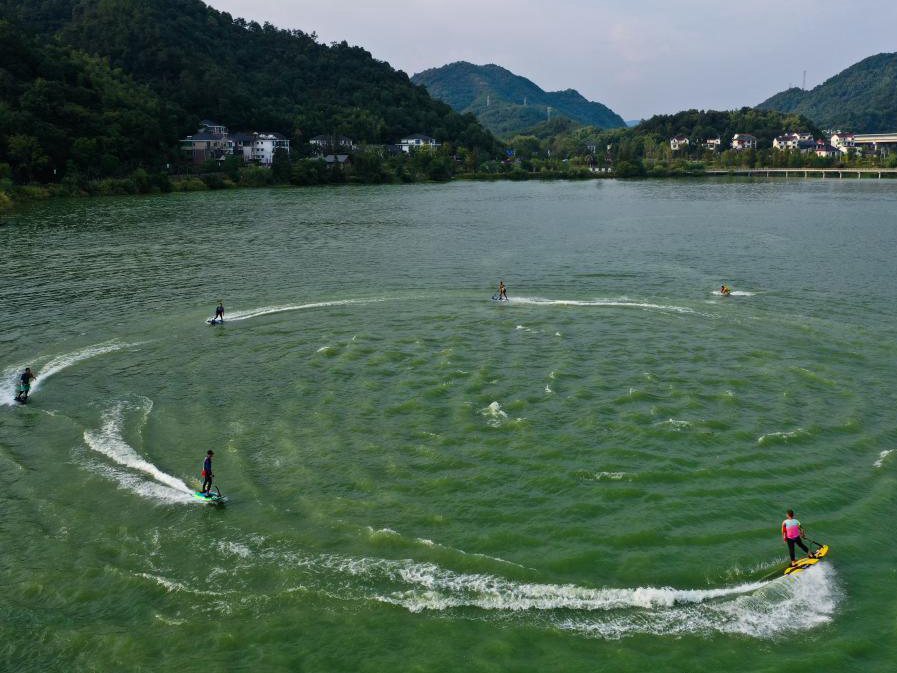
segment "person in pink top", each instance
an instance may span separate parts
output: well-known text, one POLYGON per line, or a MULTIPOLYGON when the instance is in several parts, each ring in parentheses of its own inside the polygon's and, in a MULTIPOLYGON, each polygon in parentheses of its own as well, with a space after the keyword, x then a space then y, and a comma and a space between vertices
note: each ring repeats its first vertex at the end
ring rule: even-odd
POLYGON ((790 508, 787 512, 787 517, 782 523, 781 529, 783 540, 787 544, 789 552, 791 565, 795 565, 795 544, 807 553, 809 559, 813 556, 801 539, 804 535, 800 522, 794 518, 794 513, 790 508))

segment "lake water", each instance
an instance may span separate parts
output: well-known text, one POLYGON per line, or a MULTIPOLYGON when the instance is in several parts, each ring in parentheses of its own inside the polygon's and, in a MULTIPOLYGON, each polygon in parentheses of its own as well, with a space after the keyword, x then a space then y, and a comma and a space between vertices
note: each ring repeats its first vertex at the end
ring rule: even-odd
POLYGON ((220 671, 810 671, 890 671, 897 661, 897 576, 891 552, 897 510, 896 397, 897 185, 888 181, 776 180, 529 183, 261 190, 46 202, 20 212, 2 227, 0 370, 0 669, 14 671, 180 671, 204 664, 220 671), (795 578, 777 577, 787 556, 778 528, 790 506, 812 539, 832 545, 828 559, 795 578), (206 450, 215 449, 215 476, 228 506, 212 508, 192 498, 206 450), (12 403, 13 378, 27 364, 39 374, 27 406, 12 403), (224 326, 206 324, 220 298, 226 309, 224 326), (508 285, 509 304, 490 301, 500 279, 508 285), (736 291, 729 298, 713 294, 724 281, 736 291))

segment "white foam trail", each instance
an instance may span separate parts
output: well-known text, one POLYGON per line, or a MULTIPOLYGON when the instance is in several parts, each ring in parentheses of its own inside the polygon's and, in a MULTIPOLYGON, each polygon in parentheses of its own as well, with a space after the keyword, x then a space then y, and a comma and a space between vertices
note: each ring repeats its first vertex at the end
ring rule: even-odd
POLYGON ((499 427, 508 417, 506 412, 502 410, 501 404, 497 401, 494 401, 485 408, 480 410, 480 414, 487 417, 487 424, 493 427, 499 427))
POLYGON ((807 433, 801 428, 795 429, 797 430, 768 433, 760 436, 757 441, 758 444, 764 444, 770 441, 782 440, 787 441, 807 433))
MULTIPOLYGON (((26 366, 33 366, 36 376, 31 386, 29 396, 34 394, 48 378, 84 360, 104 354, 139 345, 139 343, 123 343, 115 341, 110 341, 81 349, 77 351, 56 356, 39 365, 32 363, 18 365, 5 369, 3 373, 0 386, 1 404, 9 406, 15 403, 13 399, 18 378, 26 366)), ((37 358, 36 362, 40 363, 43 358, 37 358)))
MULTIPOLYGON (((90 449, 111 459, 119 466, 148 475, 157 483, 137 478, 134 474, 118 469, 109 470, 108 474, 116 479, 123 488, 135 491, 144 496, 174 502, 193 502, 192 490, 181 480, 160 470, 156 466, 140 457, 134 449, 124 441, 122 435, 124 403, 120 403, 103 414, 103 424, 100 430, 89 430, 84 432, 84 441, 90 449)), ((145 419, 153 402, 145 398, 139 408, 143 413, 145 419)))
POLYGON ((889 454, 893 452, 893 448, 888 450, 884 450, 880 452, 879 457, 873 464, 875 468, 881 468, 884 460, 889 454))
POLYGON ((133 573, 138 577, 148 579, 156 583, 165 588, 168 593, 177 593, 182 592, 196 595, 207 596, 221 596, 225 593, 202 590, 193 589, 179 582, 174 581, 161 576, 155 575, 148 573, 133 573))
POLYGON ((303 304, 279 305, 262 307, 255 309, 234 312, 226 315, 225 322, 241 321, 260 316, 290 311, 328 307, 350 305, 359 305, 375 303, 386 301, 386 298, 373 298, 371 299, 351 299, 320 302, 303 304))
MULTIPOLYGON (((372 600, 402 607, 410 612, 462 610, 460 616, 504 621, 511 617, 555 629, 570 630, 592 637, 619 638, 641 633, 661 635, 736 633, 755 638, 778 638, 786 633, 810 629, 831 621, 841 596, 833 566, 827 561, 795 576, 748 582, 714 588, 688 589, 655 586, 611 588, 596 588, 567 584, 519 582, 491 574, 454 572, 437 564, 404 559, 349 557, 335 554, 309 555, 284 550, 280 544, 254 553, 252 557, 280 568, 309 573, 301 587, 340 600, 372 600)), ((183 591, 186 587, 155 575, 148 577, 172 591, 183 591)), ((391 529, 370 530, 371 534, 400 535, 391 529)), ((428 546, 441 546, 420 537, 415 541, 428 546)))
POLYGON ((774 580, 756 591, 738 595, 730 600, 723 600, 646 612, 640 611, 617 615, 607 619, 597 619, 593 616, 566 618, 553 622, 561 629, 575 631, 589 636, 616 639, 638 633, 658 635, 706 634, 715 633, 738 634, 758 638, 773 639, 788 633, 811 629, 830 621, 840 598, 833 567, 826 564, 792 577, 785 577, 774 580))
MULTIPOLYGON (((738 290, 734 290, 729 293, 731 297, 732 296, 754 296, 756 293, 745 291, 738 290)), ((712 294, 719 296, 723 296, 719 290, 715 290, 712 294)))
MULTIPOLYGON (((426 538, 413 538, 416 543, 432 548, 437 548, 446 550, 466 556, 488 559, 494 561, 504 564, 526 569, 526 567, 516 563, 497 557, 475 552, 468 552, 458 548, 442 544, 426 538)), ((393 529, 387 527, 379 529, 375 529, 369 525, 365 527, 371 539, 386 538, 396 538, 402 540, 406 539, 402 534, 393 529)))
POLYGON ((662 422, 663 425, 668 425, 675 430, 678 431, 691 427, 691 422, 684 420, 670 418, 666 421, 662 422))
POLYGON ((720 632, 737 633, 755 637, 772 638, 790 631, 804 630, 830 621, 839 597, 831 564, 824 564, 796 576, 746 583, 715 589, 678 589, 670 587, 592 588, 570 585, 517 583, 493 576, 457 574, 430 564, 370 560, 370 564, 355 562, 344 565, 342 569, 353 574, 365 574, 370 571, 384 571, 413 588, 373 597, 377 600, 400 606, 413 613, 468 608, 508 613, 543 613, 555 627, 604 638, 618 638, 637 633, 651 633, 661 635, 720 632), (570 616, 557 612, 570 610, 585 614, 570 616))
POLYGON ((598 481, 603 480, 614 480, 618 481, 623 479, 628 474, 625 472, 614 472, 601 471, 593 473, 589 473, 583 478, 590 480, 598 481))
POLYGON ((686 307, 631 301, 620 299, 571 300, 559 300, 536 297, 521 297, 514 300, 516 304, 544 306, 568 306, 636 308, 646 310, 657 310, 688 314, 705 315, 686 307))

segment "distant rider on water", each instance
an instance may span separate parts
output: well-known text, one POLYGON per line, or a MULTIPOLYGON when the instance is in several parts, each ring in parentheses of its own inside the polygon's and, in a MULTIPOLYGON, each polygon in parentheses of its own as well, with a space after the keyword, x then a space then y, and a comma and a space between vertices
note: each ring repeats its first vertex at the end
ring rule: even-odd
POLYGON ((36 378, 29 367, 26 367, 19 379, 16 390, 15 401, 26 404, 31 385, 31 381, 36 378))
POLYGON ((502 280, 500 280, 498 291, 498 300, 500 301, 504 300, 505 301, 509 301, 507 294, 506 288, 502 280))
POLYGON ((205 458, 203 464, 202 472, 203 482, 201 493, 209 495, 214 475, 212 469, 212 458, 214 454, 213 450, 208 450, 205 458))
POLYGON ((223 303, 220 299, 215 311, 215 318, 212 320, 219 320, 223 323, 224 311, 223 303))

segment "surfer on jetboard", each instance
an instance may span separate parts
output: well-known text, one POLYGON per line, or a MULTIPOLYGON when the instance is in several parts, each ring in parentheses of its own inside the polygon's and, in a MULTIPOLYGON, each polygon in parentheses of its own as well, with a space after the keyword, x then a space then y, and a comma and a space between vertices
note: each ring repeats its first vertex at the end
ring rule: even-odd
POLYGON ((506 288, 503 282, 500 279, 499 286, 497 296, 497 301, 509 301, 507 294, 506 288))
POLYGON ((19 378, 19 381, 16 387, 16 394, 14 400, 22 404, 26 404, 31 385, 31 381, 37 377, 31 371, 30 367, 26 367, 24 371, 19 378))
POLYGON ((208 497, 211 495, 210 492, 214 475, 212 469, 212 459, 214 455, 214 451, 208 450, 204 460, 201 475, 204 479, 201 491, 202 494, 208 497))
POLYGON ((799 547, 806 553, 808 558, 813 558, 814 554, 809 550, 802 540, 805 534, 798 519, 795 519, 793 510, 787 510, 787 517, 782 523, 781 530, 783 541, 787 544, 789 552, 791 566, 795 566, 795 544, 799 547))
POLYGON ((219 300, 218 304, 215 311, 215 316, 212 321, 217 320, 223 323, 224 309, 223 304, 221 300, 219 300))

